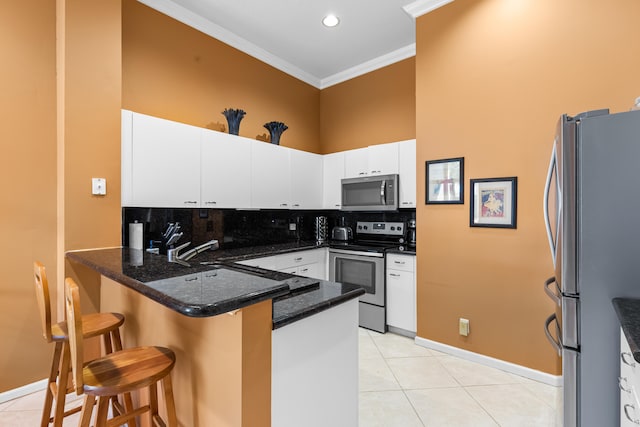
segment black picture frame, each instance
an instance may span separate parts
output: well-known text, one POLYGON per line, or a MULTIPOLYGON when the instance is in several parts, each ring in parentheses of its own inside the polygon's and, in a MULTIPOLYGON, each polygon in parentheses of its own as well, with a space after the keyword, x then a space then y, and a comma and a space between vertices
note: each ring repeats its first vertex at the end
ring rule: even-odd
POLYGON ((509 228, 513 229, 517 228, 517 177, 504 177, 500 178, 470 179, 470 227, 478 227, 509 228))
POLYGON ((425 204, 464 204, 464 157, 426 161, 425 204))

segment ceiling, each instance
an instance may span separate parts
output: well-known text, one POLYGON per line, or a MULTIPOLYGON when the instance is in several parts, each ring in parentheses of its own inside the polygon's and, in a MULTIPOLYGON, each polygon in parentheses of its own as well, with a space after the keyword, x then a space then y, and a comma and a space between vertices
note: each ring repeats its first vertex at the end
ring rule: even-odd
MULTIPOLYGON (((329 0, 237 0, 233 1, 213 0, 137 0, 142 3, 197 29, 320 89, 415 55, 415 23, 412 11, 416 3, 434 3, 433 0, 329 0), (339 16, 340 22, 336 27, 326 28, 321 21, 328 12, 339 16)), ((438 6, 451 0, 438 0, 438 6)))

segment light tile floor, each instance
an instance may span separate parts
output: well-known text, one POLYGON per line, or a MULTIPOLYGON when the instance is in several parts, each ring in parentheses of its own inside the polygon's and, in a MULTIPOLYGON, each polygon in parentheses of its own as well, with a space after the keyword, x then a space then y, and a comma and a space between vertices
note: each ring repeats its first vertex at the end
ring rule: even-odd
POLYGON ((560 419, 562 393, 561 389, 416 345, 412 339, 389 333, 381 334, 361 328, 359 333, 360 353, 360 402, 359 407, 360 427, 527 427, 553 427, 562 425, 560 419))
MULTIPOLYGON (((490 427, 547 427, 562 426, 556 420, 561 411, 561 389, 547 385, 416 345, 412 339, 389 333, 381 334, 360 328, 359 337, 360 359, 360 427, 490 427)), ((44 391, 0 404, 0 427, 31 427, 39 425, 40 413, 44 395, 44 391)), ((64 427, 77 426, 79 413, 64 420, 64 427)), ((74 395, 69 395, 67 407, 81 404, 74 395)))

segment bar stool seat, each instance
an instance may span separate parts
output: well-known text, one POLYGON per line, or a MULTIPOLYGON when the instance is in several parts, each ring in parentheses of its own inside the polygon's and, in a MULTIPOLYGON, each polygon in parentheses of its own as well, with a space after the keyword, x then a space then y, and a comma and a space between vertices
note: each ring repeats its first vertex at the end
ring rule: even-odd
POLYGON ((171 372, 175 364, 175 353, 168 348, 151 346, 133 348, 115 352, 83 365, 83 325, 80 306, 78 285, 69 277, 65 282, 65 302, 69 331, 69 344, 74 385, 78 395, 85 394, 80 423, 80 427, 89 427, 96 397, 98 401, 96 420, 96 427, 105 427, 118 426, 129 422, 144 413, 149 413, 151 425, 160 426, 177 427, 177 422, 171 378, 171 372), (109 399, 115 396, 141 389, 146 387, 149 391, 149 403, 136 409, 127 406, 127 412, 117 414, 107 421, 109 403, 109 399), (162 383, 167 416, 166 422, 159 416, 157 383, 162 383))
MULTIPOLYGON (((74 390, 68 386, 68 374, 70 370, 70 355, 68 345, 68 330, 66 321, 52 324, 51 315, 51 306, 48 281, 44 265, 36 260, 34 264, 34 272, 35 286, 41 320, 43 336, 48 343, 55 342, 55 348, 48 381, 40 427, 46 427, 53 422, 53 427, 61 427, 64 417, 80 411, 80 407, 75 408, 65 411, 66 394, 74 390), (55 406, 53 416, 51 412, 55 400, 55 406)), ((82 316, 83 332, 83 339, 102 336, 105 353, 122 350, 122 344, 119 329, 124 322, 124 315, 117 313, 94 313, 82 316)), ((132 406, 131 397, 126 395, 124 399, 127 406, 132 406)))

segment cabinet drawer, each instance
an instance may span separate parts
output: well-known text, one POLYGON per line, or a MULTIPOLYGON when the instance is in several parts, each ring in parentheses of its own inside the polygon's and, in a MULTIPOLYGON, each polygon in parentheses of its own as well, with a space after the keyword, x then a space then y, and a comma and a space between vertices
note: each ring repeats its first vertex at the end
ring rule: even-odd
POLYGON ((323 261, 324 249, 315 249, 309 250, 301 251, 275 256, 276 266, 277 270, 282 270, 307 264, 320 263, 323 261))
POLYGON ((410 272, 414 272, 415 268, 415 256, 411 255, 406 255, 388 254, 387 257, 387 269, 400 270, 410 272))

